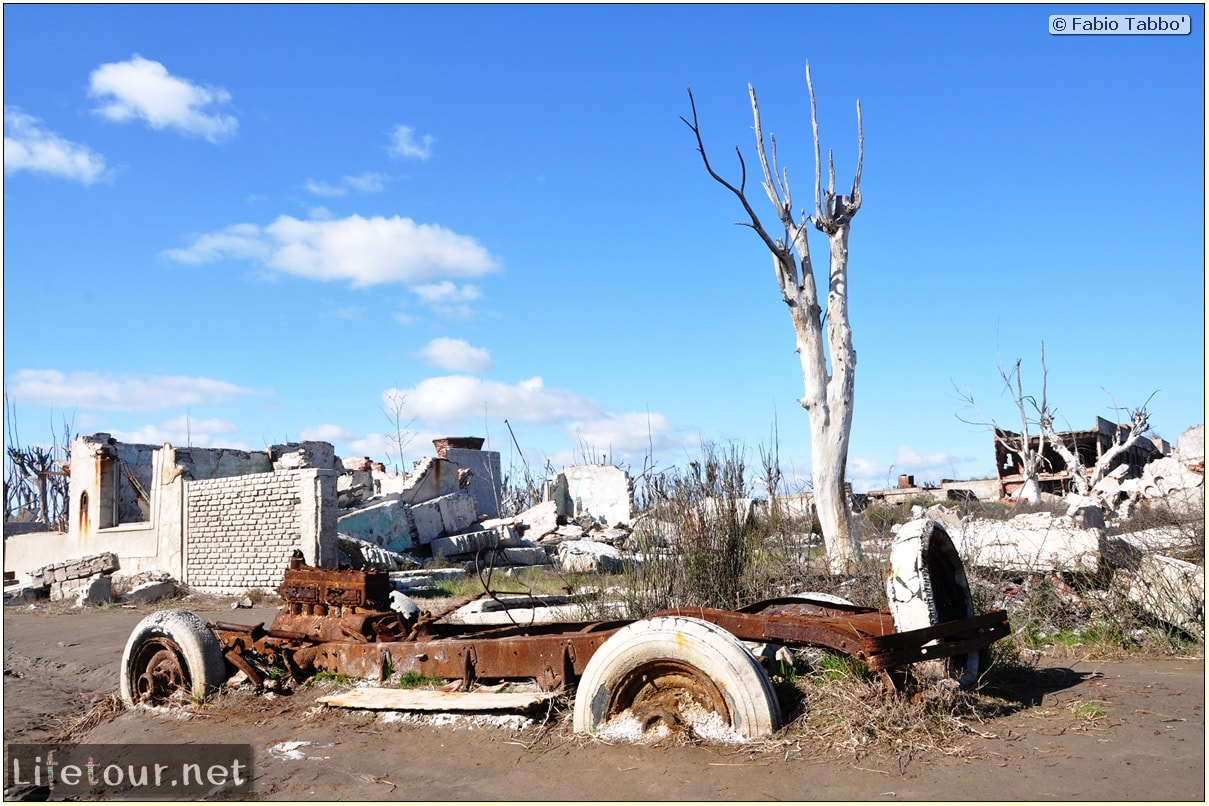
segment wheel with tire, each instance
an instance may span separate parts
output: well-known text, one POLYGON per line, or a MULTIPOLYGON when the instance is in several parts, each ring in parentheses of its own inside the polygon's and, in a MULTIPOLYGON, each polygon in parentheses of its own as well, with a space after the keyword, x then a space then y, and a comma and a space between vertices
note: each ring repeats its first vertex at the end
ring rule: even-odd
POLYGON ((617 717, 631 716, 645 736, 665 727, 671 730, 691 729, 707 738, 719 729, 746 739, 765 736, 780 726, 780 705, 767 673, 747 648, 729 632, 709 622, 682 616, 666 616, 633 622, 610 637, 589 660, 577 689, 573 712, 574 731, 595 734, 617 717))
MULTIPOLYGON (((905 524, 894 538, 890 553, 890 571, 887 577, 887 594, 896 631, 901 632, 924 628, 945 622, 974 617, 974 609, 968 580, 960 554, 941 523, 927 519, 919 519, 905 524)), ((971 652, 946 659, 913 664, 912 669, 927 676, 956 678, 965 688, 976 683, 983 664, 980 652, 971 652)))
POLYGON ((203 699, 226 680, 226 663, 218 640, 200 617, 188 611, 172 610, 153 613, 142 620, 130 635, 123 652, 120 684, 122 700, 129 706, 140 703, 161 704, 179 692, 189 697, 203 699))

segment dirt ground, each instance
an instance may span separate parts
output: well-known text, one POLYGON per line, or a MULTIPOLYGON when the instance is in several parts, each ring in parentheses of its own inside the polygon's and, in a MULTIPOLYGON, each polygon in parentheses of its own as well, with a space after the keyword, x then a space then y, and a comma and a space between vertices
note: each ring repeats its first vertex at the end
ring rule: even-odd
MULTIPOLYGON (((269 800, 990 800, 1205 800, 1205 671, 1203 658, 1135 659, 1122 661, 1045 661, 1014 713, 975 726, 954 752, 810 756, 801 741, 790 739, 738 746, 608 744, 572 735, 565 718, 519 726, 477 724, 466 719, 450 724, 418 723, 315 705, 322 688, 307 688, 288 696, 268 697, 247 691, 225 692, 204 705, 108 712, 103 708, 69 734, 72 743, 249 743, 254 751, 253 798, 269 800), (1074 713, 1077 702, 1098 705, 1095 719, 1074 713)), ((150 609, 80 609, 4 607, 3 732, 5 743, 61 740, 65 731, 117 691, 121 651, 132 628, 150 609)), ((253 624, 271 620, 275 610, 200 609, 174 602, 209 619, 253 624)))

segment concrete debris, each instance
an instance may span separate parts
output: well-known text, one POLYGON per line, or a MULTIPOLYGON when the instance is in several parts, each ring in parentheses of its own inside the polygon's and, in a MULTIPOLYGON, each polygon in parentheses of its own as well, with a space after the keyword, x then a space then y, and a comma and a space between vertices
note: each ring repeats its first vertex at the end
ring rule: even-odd
POLYGON ((271 446, 268 453, 274 470, 298 469, 305 468, 334 469, 338 468, 332 444, 321 441, 305 441, 300 443, 289 443, 271 446))
POLYGON ((552 692, 492 692, 488 693, 456 691, 437 691, 420 689, 379 688, 364 687, 317 698, 317 702, 328 706, 372 710, 439 712, 462 711, 525 711, 535 708, 558 695, 552 692))
POLYGON ((32 601, 42 597, 55 601, 74 599, 79 606, 109 602, 112 596, 112 574, 119 569, 118 559, 112 552, 100 554, 41 567, 28 572, 33 583, 27 588, 18 591, 23 601, 32 601))
POLYGON ((254 605, 254 604, 250 596, 245 596, 239 599, 238 599, 231 604, 231 609, 251 609, 254 605))
POLYGON ((1094 573, 1100 564, 1101 530, 1080 528, 1068 517, 1041 512, 1020 515, 1005 521, 981 519, 966 519, 951 533, 957 548, 967 565, 1027 573, 1038 573, 1052 571, 1094 573))
POLYGON ((577 524, 568 524, 557 528, 555 533, 561 538, 565 540, 579 540, 584 538, 585 534, 585 529, 577 524))
POLYGON ((402 591, 396 590, 389 593, 390 605, 391 609, 401 614, 406 621, 413 621, 419 618, 421 611, 419 605, 402 591))
POLYGON ((1185 430, 1177 440, 1175 448, 1175 454, 1186 468, 1203 476, 1204 472, 1205 453, 1204 448, 1204 423, 1185 430))
POLYGON ((40 578, 43 586, 49 586, 54 583, 87 578, 99 574, 111 574, 119 569, 118 559, 112 552, 105 553, 45 566, 29 572, 35 586, 40 578))
POLYGON ((608 544, 589 540, 571 540, 560 543, 557 548, 558 563, 564 572, 616 574, 622 572, 623 568, 622 556, 616 548, 608 544))
POLYGON ((1157 554, 1142 555, 1136 571, 1119 573, 1114 581, 1129 600, 1137 604, 1153 617, 1202 641, 1205 637, 1205 571, 1203 566, 1157 554))
POLYGON ((344 562, 350 567, 357 570, 372 569, 391 571, 413 568, 419 565, 419 561, 410 555, 394 551, 369 541, 360 539, 347 534, 339 533, 337 539, 339 550, 345 558, 344 562))
POLYGON ((631 524, 633 519, 633 496, 632 481, 625 470, 611 465, 582 465, 563 469, 553 484, 554 498, 559 514, 570 521, 587 514, 596 522, 606 525, 631 524))
POLYGON ((357 508, 346 511, 337 518, 338 533, 377 545, 392 552, 405 552, 417 545, 406 507, 398 493, 375 500, 357 508))
MULTIPOLYGON (((554 533, 560 524, 560 519, 557 506, 553 500, 547 500, 529 509, 517 516, 524 528, 522 536, 530 540, 536 541, 548 534, 554 533)), ((563 519, 561 523, 565 524, 567 520, 563 519)))
POLYGON ((1179 513, 1194 513, 1205 508, 1203 467, 1199 473, 1174 457, 1163 457, 1146 465, 1140 478, 1128 480, 1122 483, 1121 490, 1136 499, 1163 501, 1168 508, 1179 513))
POLYGON ((151 603, 177 595, 178 589, 176 582, 170 579, 165 580, 149 580, 137 585, 121 596, 121 602, 134 604, 141 603, 151 603))
POLYGON ((495 529, 482 529, 460 533, 433 540, 430 545, 434 557, 452 557, 456 555, 474 554, 481 550, 501 548, 516 542, 509 527, 500 527, 495 529))
POLYGON ((75 589, 75 607, 95 606, 110 603, 112 599, 112 576, 102 574, 83 580, 81 585, 75 589))

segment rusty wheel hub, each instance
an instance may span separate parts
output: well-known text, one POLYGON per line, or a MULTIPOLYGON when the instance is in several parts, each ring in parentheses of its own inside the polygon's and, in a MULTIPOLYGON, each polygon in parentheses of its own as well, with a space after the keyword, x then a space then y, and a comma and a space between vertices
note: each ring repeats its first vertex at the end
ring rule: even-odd
POLYGON ((663 660, 645 664, 627 674, 613 691, 605 718, 612 718, 628 710, 646 733, 662 725, 673 731, 682 730, 704 714, 717 714, 729 722, 730 714, 724 694, 707 675, 689 664, 672 660, 663 660))
POLYGON ((165 640, 154 642, 149 642, 143 647, 134 660, 133 676, 135 681, 135 698, 140 702, 158 703, 164 701, 174 693, 186 689, 190 683, 180 660, 179 650, 173 642, 165 640))

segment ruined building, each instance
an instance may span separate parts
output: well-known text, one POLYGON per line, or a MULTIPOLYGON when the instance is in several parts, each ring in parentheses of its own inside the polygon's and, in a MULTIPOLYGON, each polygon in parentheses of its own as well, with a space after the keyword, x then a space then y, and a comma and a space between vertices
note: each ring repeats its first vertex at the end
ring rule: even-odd
MULTIPOLYGON (((1059 432, 1058 436, 1071 452, 1075 454, 1086 469, 1090 470, 1107 451, 1124 440, 1129 429, 1097 416, 1095 429, 1059 432)), ((1020 441, 1017 433, 996 428, 995 437, 996 465, 1000 488, 1000 497, 1011 497, 1023 486, 1024 480, 1019 454, 1005 449, 1001 440, 1020 441)), ((1166 442, 1141 437, 1134 446, 1117 457, 1109 471, 1123 465, 1121 480, 1139 478, 1144 468, 1149 462, 1170 452, 1166 442)), ((1048 441, 1042 455, 1042 464, 1039 479, 1042 492, 1064 495, 1072 490, 1072 471, 1048 441)), ((1035 451, 1041 442, 1039 436, 1031 436, 1030 445, 1035 451)))

